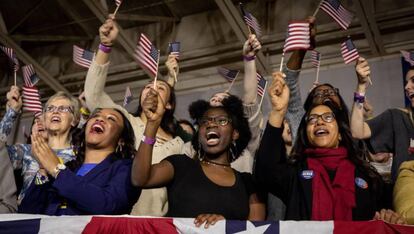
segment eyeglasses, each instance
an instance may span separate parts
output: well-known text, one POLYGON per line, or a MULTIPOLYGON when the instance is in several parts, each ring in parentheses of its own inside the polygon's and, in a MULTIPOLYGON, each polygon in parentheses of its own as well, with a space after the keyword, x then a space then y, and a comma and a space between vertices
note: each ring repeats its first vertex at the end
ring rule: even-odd
POLYGON ((324 122, 329 123, 333 122, 335 120, 335 116, 333 112, 327 112, 320 115, 316 114, 311 114, 308 116, 307 116, 306 120, 308 124, 316 124, 318 120, 320 116, 321 118, 324 122))
POLYGON ((218 125, 222 126, 226 126, 232 120, 229 117, 225 116, 219 116, 215 117, 204 117, 202 118, 198 121, 200 126, 206 126, 211 122, 212 122, 218 125))
POLYGON ((51 106, 47 106, 45 110, 47 111, 45 112, 52 112, 67 113, 69 112, 73 114, 73 110, 72 107, 68 106, 59 106, 49 105, 51 106))
POLYGON ((329 89, 324 89, 315 91, 314 95, 312 96, 315 97, 320 97, 318 98, 329 96, 337 96, 339 93, 339 89, 337 88, 331 89, 333 88, 327 88, 329 89))

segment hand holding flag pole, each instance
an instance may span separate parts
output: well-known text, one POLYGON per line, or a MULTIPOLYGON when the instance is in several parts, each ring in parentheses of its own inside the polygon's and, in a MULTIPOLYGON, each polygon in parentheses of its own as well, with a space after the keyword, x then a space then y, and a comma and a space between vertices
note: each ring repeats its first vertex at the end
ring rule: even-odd
POLYGON ((157 86, 156 86, 158 74, 159 64, 160 54, 160 50, 156 51, 158 52, 156 68, 156 71, 154 79, 154 90, 157 90, 157 86))

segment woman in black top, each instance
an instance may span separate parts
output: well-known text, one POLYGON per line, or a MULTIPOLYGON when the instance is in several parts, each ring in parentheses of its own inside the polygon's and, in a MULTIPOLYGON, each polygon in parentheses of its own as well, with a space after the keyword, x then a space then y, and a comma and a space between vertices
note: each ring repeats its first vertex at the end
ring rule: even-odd
POLYGON ((287 206, 286 219, 299 220, 359 220, 384 219, 390 222, 402 223, 405 221, 397 214, 389 210, 378 212, 382 207, 382 181, 377 172, 372 169, 366 161, 362 160, 366 154, 358 145, 356 140, 352 138, 347 120, 347 113, 334 102, 328 101, 322 104, 316 103, 307 110, 299 126, 297 139, 291 153, 290 162, 286 161, 284 143, 282 137, 282 125, 289 98, 289 91, 283 80, 282 73, 275 73, 273 82, 269 89, 269 93, 272 104, 272 109, 269 116, 269 122, 264 133, 257 157, 255 175, 261 186, 282 199, 287 206))
POLYGON ((174 155, 169 157, 157 164, 151 165, 151 161, 154 139, 164 112, 165 108, 156 91, 152 89, 144 100, 143 108, 147 121, 143 139, 134 160, 131 178, 134 185, 149 188, 166 186, 168 191, 169 207, 168 216, 181 217, 197 217, 195 221, 196 226, 206 223, 205 227, 212 225, 219 219, 263 220, 265 215, 264 206, 257 198, 253 184, 251 175, 247 173, 241 173, 231 168, 230 163, 238 158, 247 145, 251 137, 247 119, 244 117, 241 99, 231 95, 222 102, 222 106, 212 107, 207 101, 198 101, 192 104, 190 108, 191 115, 199 122, 199 129, 192 141, 193 146, 197 154, 193 159, 185 155, 174 155))

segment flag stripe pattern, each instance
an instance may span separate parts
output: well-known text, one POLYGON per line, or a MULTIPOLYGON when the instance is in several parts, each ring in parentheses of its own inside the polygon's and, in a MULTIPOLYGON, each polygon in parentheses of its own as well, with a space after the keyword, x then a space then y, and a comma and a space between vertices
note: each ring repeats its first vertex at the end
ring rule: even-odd
POLYGON ((244 8, 242 4, 240 4, 240 8, 242 12, 243 18, 247 26, 248 26, 253 29, 255 33, 258 38, 261 36, 261 29, 260 24, 259 24, 257 19, 250 13, 244 10, 244 8))
POLYGON ((88 68, 89 68, 92 62, 94 55, 94 54, 92 51, 86 50, 75 45, 73 47, 73 61, 77 64, 83 67, 88 68))
POLYGON ((8 47, 0 46, 0 48, 8 57, 12 62, 13 64, 13 68, 15 72, 17 72, 19 68, 19 62, 17 58, 16 54, 15 54, 13 49, 8 47))
POLYGON ((346 65, 358 59, 359 57, 359 55, 357 49, 354 45, 350 37, 346 41, 341 44, 341 50, 342 56, 346 65))
POLYGON ((143 69, 148 71, 149 72, 151 77, 155 77, 158 71, 158 65, 159 53, 155 46, 154 46, 148 38, 148 37, 141 33, 138 42, 135 52, 136 59, 143 69))
POLYGON ((311 53, 311 61, 312 65, 316 68, 320 67, 321 54, 317 51, 316 50, 312 50, 311 53))
POLYGON ((29 64, 30 65, 23 66, 22 69, 23 74, 24 82, 27 87, 32 87, 36 85, 39 80, 39 78, 36 74, 33 65, 29 64))
POLYGON ((340 26, 341 27, 345 30, 348 28, 352 21, 354 14, 343 7, 339 1, 340 0, 323 0, 321 4, 320 8, 333 18, 340 26))
POLYGON ((129 86, 127 86, 124 97, 123 105, 124 107, 131 102, 133 97, 129 86))
POLYGON ((118 8, 122 3, 122 0, 115 0, 115 3, 118 8))
POLYGON ((168 48, 169 54, 177 56, 176 58, 179 59, 180 51, 180 42, 172 42, 168 44, 170 45, 169 46, 168 48))
POLYGON ((37 113, 42 111, 42 105, 40 100, 40 96, 38 88, 34 86, 33 87, 29 87, 24 85, 23 88, 23 110, 24 110, 37 113))
POLYGON ((231 70, 226 68, 220 67, 222 68, 218 68, 218 73, 224 77, 229 83, 233 82, 233 80, 235 80, 238 75, 240 71, 238 70, 231 70))
POLYGON ((301 49, 306 50, 310 48, 310 26, 309 22, 303 21, 294 21, 296 22, 291 22, 288 27, 287 38, 286 38, 284 47, 283 52, 288 52, 294 50, 301 49))
POLYGON ((410 63, 411 66, 414 66, 414 51, 409 52, 407 51, 403 51, 402 49, 401 53, 404 58, 406 62, 410 63))
POLYGON ((257 82, 258 82, 257 93, 260 97, 263 97, 266 90, 267 81, 266 80, 261 74, 257 73, 256 72, 257 82))

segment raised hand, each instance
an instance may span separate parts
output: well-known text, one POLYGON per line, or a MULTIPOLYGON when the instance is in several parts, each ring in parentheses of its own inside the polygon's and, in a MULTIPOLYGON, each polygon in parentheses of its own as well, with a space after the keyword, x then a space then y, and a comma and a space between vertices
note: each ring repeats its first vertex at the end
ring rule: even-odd
POLYGON ((147 93, 142 105, 143 111, 146 117, 148 122, 153 122, 160 123, 161 121, 166 108, 165 109, 165 105, 158 92, 152 88, 149 88, 149 89, 148 93, 147 93))
POLYGON ((243 55, 246 56, 251 57, 256 55, 257 53, 261 48, 262 47, 261 44, 257 38, 255 34, 250 34, 248 38, 245 42, 243 48, 243 55))
POLYGON ((310 16, 306 19, 310 24, 310 33, 311 49, 312 49, 316 47, 316 42, 315 38, 317 31, 315 23, 316 19, 314 16, 310 16))
POLYGON ((10 90, 7 94, 7 105, 8 107, 13 109, 15 112, 19 112, 22 106, 22 97, 20 94, 19 88, 16 86, 11 86, 10 90))
POLYGON ((101 45, 102 44, 106 46, 113 46, 114 43, 117 37, 119 31, 115 21, 112 15, 110 15, 108 19, 105 22, 99 29, 99 33, 101 45))
POLYGON ((39 134, 35 135, 33 134, 31 135, 32 147, 32 154, 41 166, 43 168, 51 175, 54 176, 56 166, 60 163, 59 159, 41 135, 39 134))
POLYGON ((177 78, 179 70, 179 66, 178 62, 177 55, 174 55, 170 54, 167 59, 166 63, 165 64, 167 68, 168 72, 169 79, 173 79, 174 80, 174 84, 170 84, 173 82, 169 82, 170 85, 173 86, 174 86, 175 82, 177 82, 177 78))
POLYGON ((273 79, 271 84, 268 89, 268 94, 269 94, 272 106, 272 111, 281 112, 284 114, 286 112, 289 99, 289 89, 285 82, 284 78, 285 76, 286 75, 281 72, 274 72, 272 75, 273 79))
POLYGON ((359 57, 357 62, 356 63, 355 69, 357 74, 358 80, 358 85, 364 85, 366 86, 369 81, 370 77, 370 68, 368 63, 366 59, 362 57, 359 57))
POLYGON ((207 228, 211 225, 214 225, 217 221, 226 219, 221 215, 217 214, 200 214, 195 218, 194 223, 197 227, 199 227, 204 223, 205 223, 204 228, 208 229, 207 228))

